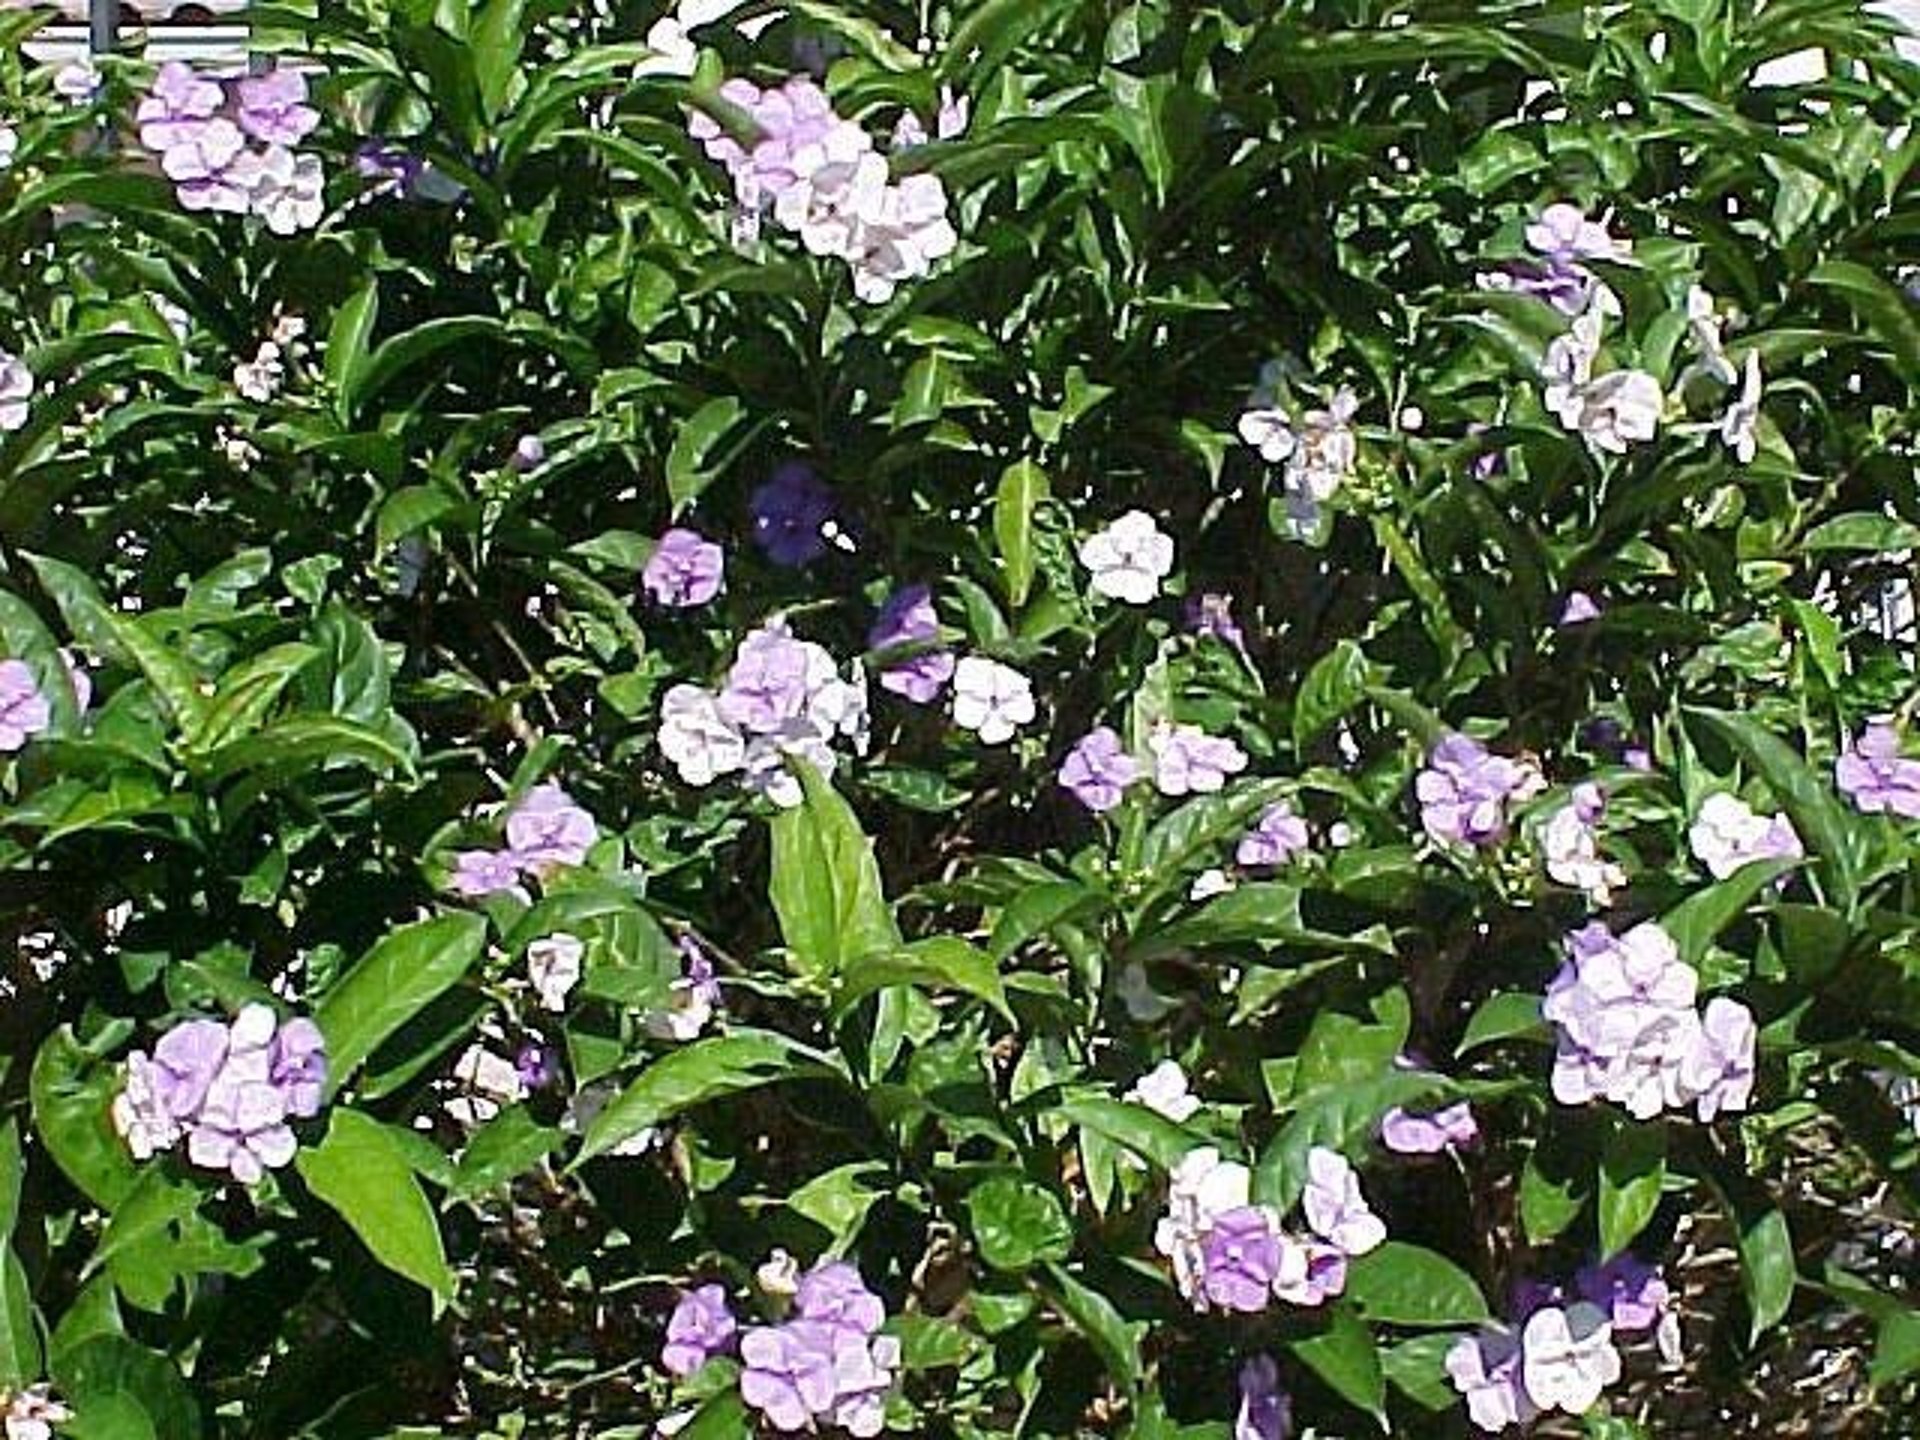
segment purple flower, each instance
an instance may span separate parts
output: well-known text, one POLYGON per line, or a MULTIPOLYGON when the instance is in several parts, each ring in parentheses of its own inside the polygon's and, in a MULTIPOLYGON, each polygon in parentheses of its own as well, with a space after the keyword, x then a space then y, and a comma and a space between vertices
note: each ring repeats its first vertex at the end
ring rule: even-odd
POLYGON ((750 1328, 741 1339, 740 1352, 744 1368, 740 1378, 741 1396, 749 1407, 760 1412, 776 1430, 788 1433, 810 1428, 813 1417, 831 1409, 838 1392, 834 1371, 834 1332, 828 1327, 801 1321, 780 1326, 750 1328))
POLYGON ((1288 1303, 1314 1309, 1343 1294, 1347 1279, 1348 1255, 1336 1245, 1310 1239, 1288 1238, 1281 1277, 1275 1286, 1275 1295, 1288 1303))
POLYGON ((509 851, 476 850, 457 851, 449 882, 456 893, 466 898, 482 898, 493 894, 513 892, 519 888, 520 870, 518 858, 509 851))
POLYGON ((1567 595, 1558 623, 1560 627, 1567 628, 1597 619, 1603 613, 1600 606, 1586 591, 1574 590, 1567 595))
POLYGON ((676 527, 668 530, 661 538, 642 571, 642 586, 656 602, 671 608, 688 608, 708 603, 719 594, 723 584, 724 558, 721 548, 690 529, 676 527))
POLYGON ((1140 777, 1140 764, 1125 751, 1121 738, 1111 727, 1101 725, 1082 737, 1067 755, 1059 773, 1059 783, 1087 808, 1095 813, 1107 813, 1123 801, 1125 789, 1140 777))
POLYGON ((1635 1334, 1655 1329, 1671 1302, 1671 1292, 1659 1269, 1626 1252, 1604 1263, 1587 1265, 1578 1272, 1575 1283, 1579 1297, 1607 1312, 1616 1333, 1635 1334))
POLYGON ((1430 1114, 1415 1115, 1400 1107, 1393 1107, 1383 1116, 1380 1126, 1381 1139, 1387 1149, 1397 1154, 1435 1154, 1468 1146, 1478 1138, 1478 1127, 1469 1104, 1462 1101, 1430 1114))
POLYGON ((161 155, 161 170, 175 185, 178 200, 186 210, 247 214, 253 202, 241 162, 247 153, 241 131, 230 121, 218 117, 181 126, 175 140, 161 155))
POLYGON ((787 567, 804 566, 826 554, 828 545, 822 529, 833 516, 836 502, 833 492, 804 462, 790 461, 777 468, 767 482, 754 491, 749 503, 754 541, 775 564, 787 567))
POLYGON ((1265 808, 1253 827, 1239 840, 1234 858, 1238 864, 1249 869, 1277 869, 1310 849, 1311 839, 1305 820, 1294 813, 1288 801, 1277 801, 1265 808))
POLYGON ((514 808, 506 822, 506 836, 513 861, 522 868, 542 875, 557 867, 577 866, 585 862, 588 850, 599 836, 593 816, 576 804, 563 788, 551 782, 534 787, 514 808))
POLYGON ((1888 720, 1874 720, 1867 725, 1858 739, 1842 752, 1835 765, 1836 786, 1863 813, 1885 813, 1920 820, 1920 761, 1902 756, 1898 733, 1888 720))
POLYGON ((229 1027, 213 1020, 191 1020, 175 1025, 156 1045, 152 1061, 157 1070, 156 1087, 162 1107, 175 1119, 189 1119, 200 1109, 228 1054, 229 1027))
POLYGON ((1292 1433, 1291 1401, 1280 1385, 1278 1366, 1271 1357, 1262 1355, 1246 1361, 1239 1372, 1240 1405, 1232 1440, 1288 1440, 1292 1433))
MULTIPOLYGON (((912 584, 898 588, 886 599, 868 635, 868 648, 880 652, 906 646, 924 647, 939 638, 939 623, 928 585, 912 584)), ((886 664, 879 674, 879 686, 916 704, 930 704, 938 698, 954 674, 956 663, 953 653, 944 647, 922 648, 907 658, 886 664)))
POLYGON ((1226 593, 1204 592, 1190 596, 1185 605, 1185 621, 1188 629, 1196 634, 1215 637, 1245 654, 1244 634, 1232 616, 1233 597, 1226 593))
MULTIPOLYGON (((422 199, 445 202, 457 201, 465 195, 465 187, 450 179, 420 156, 398 145, 378 140, 363 142, 355 154, 355 170, 362 176, 374 182, 370 188, 371 195, 391 194, 403 199, 422 199)), ((523 448, 531 441, 538 446, 538 437, 530 436, 521 441, 523 448)))
POLYGON ((1253 1207, 1237 1207, 1218 1216, 1201 1244, 1204 1267, 1203 1289, 1208 1300, 1219 1308, 1245 1313, 1257 1313, 1267 1307, 1275 1280, 1281 1271, 1282 1247, 1264 1211, 1253 1207))
POLYGON ((1580 208, 1563 202, 1550 205, 1526 228, 1525 237, 1529 246, 1554 265, 1568 265, 1581 260, 1618 260, 1631 248, 1610 236, 1602 223, 1589 220, 1580 208))
POLYGON ((876 1331, 885 1318, 884 1303, 866 1287, 857 1269, 845 1262, 830 1262, 817 1266, 800 1279, 794 1299, 795 1313, 800 1319, 863 1338, 876 1331))
POLYGON ((786 633, 762 629, 748 638, 739 648, 717 705, 722 719, 756 734, 773 734, 804 713, 816 679, 811 648, 786 633))
POLYGON ((306 77, 298 71, 285 67, 277 67, 265 75, 241 80, 238 85, 237 123, 249 136, 264 143, 289 147, 298 145, 319 123, 319 113, 306 104, 308 92, 306 77))
POLYGON ((22 748, 32 736, 44 732, 50 727, 52 715, 50 703, 41 691, 31 668, 24 661, 9 659, 0 662, 0 752, 14 752, 22 748))
POLYGON ((1450 733, 1434 746, 1425 769, 1415 779, 1424 830, 1434 841, 1483 847, 1498 843, 1507 833, 1509 802, 1527 799, 1544 789, 1544 779, 1533 765, 1490 754, 1480 743, 1462 734, 1450 733))
POLYGON ((559 1075, 557 1052, 551 1047, 536 1043, 528 1043, 521 1047, 515 1057, 515 1070, 521 1085, 528 1091, 540 1089, 552 1083, 559 1075))
POLYGON ((299 1118, 309 1118, 319 1113, 328 1073, 325 1039, 317 1025, 305 1018, 296 1018, 277 1028, 269 1047, 269 1081, 282 1091, 287 1114, 299 1118))
POLYGON ((529 433, 519 437, 508 463, 510 468, 519 473, 529 473, 545 463, 548 453, 543 440, 538 434, 529 433))
POLYGON ((1531 1422, 1539 1410, 1527 1393, 1522 1377, 1522 1351, 1518 1339, 1507 1331, 1488 1328, 1458 1340, 1445 1356, 1445 1369, 1455 1389, 1465 1397, 1472 1422, 1478 1428, 1491 1434, 1531 1422))
POLYGON ((717 1284, 708 1284, 682 1294, 668 1321, 667 1342, 662 1353, 662 1364, 669 1373, 682 1378, 692 1375, 715 1356, 732 1352, 736 1341, 737 1325, 728 1305, 723 1287, 717 1284))
POLYGON ((691 114, 689 133, 702 144, 708 156, 724 164, 733 180, 738 204, 752 210, 775 200, 799 179, 795 160, 803 150, 819 145, 840 122, 826 96, 811 79, 797 75, 779 88, 763 91, 749 81, 734 78, 720 86, 720 97, 749 113, 758 131, 757 140, 745 146, 702 111, 691 114))

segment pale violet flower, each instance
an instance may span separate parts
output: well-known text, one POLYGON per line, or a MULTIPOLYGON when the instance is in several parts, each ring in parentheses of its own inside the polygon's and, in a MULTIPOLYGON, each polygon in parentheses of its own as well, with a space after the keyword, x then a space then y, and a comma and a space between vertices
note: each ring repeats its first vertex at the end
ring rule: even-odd
POLYGON ((263 220, 273 234, 287 236, 316 227, 324 212, 324 173, 320 159, 316 155, 296 153, 277 143, 259 151, 247 151, 236 157, 227 171, 228 176, 248 192, 248 209, 263 220))
POLYGON ((1161 1062, 1139 1079, 1125 1094, 1125 1099, 1144 1106, 1176 1124, 1183 1123, 1199 1110, 1202 1101, 1190 1092, 1188 1078, 1179 1063, 1170 1059, 1161 1062))
POLYGON ((522 1076, 514 1061, 496 1053, 484 1044, 476 1042, 468 1047, 454 1063, 453 1077, 462 1092, 443 1103, 444 1112, 464 1126, 476 1126, 493 1118, 503 1107, 524 1100, 526 1092, 522 1076))
POLYGON ((1591 378, 1593 363, 1598 355, 1604 318, 1599 308, 1590 308, 1577 317, 1568 331, 1556 337, 1547 347, 1541 369, 1544 386, 1543 400, 1546 407, 1567 428, 1577 428, 1582 414, 1582 393, 1591 378))
POLYGON ((1574 425, 1593 448, 1614 455, 1624 454, 1632 443, 1653 440, 1664 404, 1664 397, 1657 379, 1645 372, 1631 369, 1611 371, 1588 382, 1579 392, 1579 412, 1574 425))
POLYGON ((525 952, 528 977, 545 1009, 554 1012, 564 1011, 570 993, 581 979, 584 944, 578 937, 566 932, 557 932, 531 942, 525 952))
POLYGON ((81 57, 64 65, 54 73, 52 84, 53 90, 77 108, 91 104, 101 88, 103 76, 89 57, 81 57))
POLYGON ((740 732, 720 714, 717 697, 696 685, 678 684, 669 689, 662 701, 658 743, 663 754, 674 765, 684 783, 702 788, 718 777, 741 770, 746 763, 746 741, 740 732))
POLYGON ((26 424, 36 384, 35 378, 25 362, 13 354, 0 349, 0 432, 12 432, 20 429, 26 424))
POLYGON ((1465 1398, 1471 1423, 1484 1432, 1497 1433, 1532 1422, 1540 1408, 1530 1399, 1521 1377, 1521 1346, 1518 1338, 1504 1330, 1488 1327, 1458 1340, 1449 1350, 1443 1363, 1452 1386, 1465 1398))
POLYGON ((50 1385, 38 1382, 10 1394, 0 1386, 0 1402, 4 1402, 4 1409, 0 1409, 0 1425, 3 1429, 5 1440, 52 1440, 54 1425, 61 1425, 75 1418, 73 1410, 54 1397, 50 1385))
POLYGON ((11 125, 0 121, 0 173, 11 168, 17 155, 19 146, 18 134, 11 125))
POLYGON ((1748 349, 1746 356, 1740 393, 1730 404, 1721 421, 1720 434, 1722 441, 1733 453, 1738 463, 1744 466, 1751 463, 1757 452, 1757 428, 1763 391, 1763 380, 1760 355, 1758 349, 1748 349))
POLYGON ((1748 1007, 1725 997, 1716 997, 1707 1002, 1691 1048, 1681 1059, 1673 1100, 1684 1105, 1691 1096, 1701 1123, 1710 1123, 1723 1111, 1743 1111, 1748 1107, 1754 1083, 1757 1027, 1748 1007))
POLYGON ((1242 440, 1258 452, 1263 460, 1270 464, 1282 464, 1295 452, 1298 440, 1284 411, 1274 406, 1261 406, 1244 411, 1237 424, 1237 430, 1242 440))
POLYGON ((1717 313, 1713 298, 1703 287, 1694 284, 1689 291, 1686 308, 1691 336, 1697 355, 1696 368, 1722 385, 1731 386, 1737 382, 1738 374, 1727 356, 1722 338, 1723 318, 1717 313))
POLYGON ((953 683, 953 720, 960 728, 974 732, 983 744, 998 745, 1010 740, 1019 728, 1035 720, 1037 710, 1030 682, 1026 676, 1011 667, 983 657, 966 656, 957 663, 953 683))
POLYGON ((1556 882, 1584 892, 1593 904, 1603 906, 1610 903, 1613 891, 1628 883, 1622 866, 1602 856, 1599 849, 1600 822, 1605 812, 1605 800, 1598 786, 1590 782, 1575 786, 1567 805, 1554 812, 1540 829, 1540 845, 1548 875, 1556 882))
POLYGON ((1219 1217, 1249 1205, 1252 1175, 1247 1165, 1224 1160, 1214 1147, 1200 1147, 1187 1153, 1170 1173, 1167 1212, 1156 1224, 1155 1241, 1156 1250, 1171 1261, 1178 1288, 1190 1299, 1201 1295, 1207 1267, 1202 1245, 1219 1217))
POLYGON ((1237 889, 1237 882, 1223 868, 1210 867, 1198 873, 1187 891, 1189 900, 1197 903, 1237 889))
POLYGON ((1174 563, 1174 541, 1159 529, 1153 517, 1143 511, 1133 509, 1079 543, 1078 555, 1092 575, 1092 587, 1101 595, 1133 605, 1146 605, 1158 596, 1161 582, 1171 573, 1174 563))
POLYGON ((1521 1336, 1522 1376, 1528 1397, 1543 1411, 1559 1410, 1570 1415, 1583 1415, 1597 1403, 1603 1391, 1621 1377, 1621 1360, 1612 1342, 1612 1325, 1604 1312, 1594 1305, 1580 1301, 1564 1308, 1547 1306, 1535 1311, 1527 1320, 1521 1336))
POLYGON ((1304 414, 1297 442, 1288 458, 1283 478, 1286 492, 1319 503, 1329 500, 1354 468, 1357 458, 1357 440, 1350 423, 1358 408, 1358 400, 1351 388, 1340 387, 1329 400, 1326 409, 1310 409, 1304 414))
POLYGON ((1583 260, 1622 261, 1631 254, 1631 242, 1612 238, 1603 222, 1590 220, 1579 207, 1562 202, 1549 205, 1524 231, 1529 247, 1552 261, 1564 263, 1583 260))
POLYGON ((808 251, 816 255, 846 257, 852 253, 854 232, 863 211, 877 205, 889 179, 885 159, 872 151, 870 137, 858 125, 836 120, 819 139, 798 148, 792 156, 793 181, 776 196, 773 207, 775 219, 785 228, 798 234, 808 251))
POLYGON ((958 235, 947 216, 948 196, 939 176, 921 172, 884 187, 872 201, 860 203, 859 222, 846 256, 852 269, 854 292, 863 301, 877 304, 890 300, 900 284, 930 275, 934 263, 958 249, 958 235))
POLYGON ((1790 820, 1785 815, 1761 816, 1734 795, 1718 791, 1705 799, 1687 835, 1692 853, 1716 879, 1726 879, 1749 862, 1768 859, 1798 859, 1804 856, 1803 846, 1790 820))
POLYGON ((1228 776, 1242 772, 1249 762, 1246 753, 1230 739, 1211 736, 1197 726, 1187 724, 1159 725, 1148 738, 1148 745, 1152 754, 1154 782, 1161 794, 1171 797, 1221 791, 1228 776))
POLYGON ((1369 1207, 1361 1191, 1357 1174, 1343 1155, 1327 1147, 1315 1146, 1308 1153, 1308 1179, 1302 1195, 1302 1207, 1309 1227, 1315 1236, 1349 1256, 1364 1255, 1386 1241, 1386 1226, 1369 1207))

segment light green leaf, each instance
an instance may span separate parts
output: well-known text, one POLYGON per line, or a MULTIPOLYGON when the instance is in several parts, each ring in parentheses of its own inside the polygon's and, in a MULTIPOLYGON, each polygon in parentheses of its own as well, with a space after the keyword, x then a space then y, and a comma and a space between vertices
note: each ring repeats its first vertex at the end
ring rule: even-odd
POLYGON ((794 765, 805 790, 804 804, 779 812, 770 822, 772 845, 770 897, 796 971, 818 983, 840 976, 855 957, 899 951, 903 943, 886 900, 872 846, 850 806, 809 764, 796 760, 794 765))
POLYGON ((1363 1318, 1379 1323, 1426 1327, 1475 1325, 1487 1320, 1490 1314, 1485 1298, 1473 1277, 1447 1257, 1421 1246, 1390 1240, 1349 1264, 1346 1295, 1363 1318))
POLYGON ((321 1145, 302 1148, 296 1157, 297 1168, 315 1195, 338 1212, 381 1264, 426 1289, 434 1298, 435 1314, 453 1299, 458 1284, 446 1260, 434 1213, 406 1158, 406 1152, 381 1123, 352 1109, 337 1106, 332 1113, 327 1134, 321 1145))
POLYGON ((325 996, 313 1016, 327 1041, 330 1091, 337 1091, 381 1043, 422 1012, 434 1000, 459 982, 482 953, 486 938, 486 922, 474 913, 449 913, 400 928, 377 943, 325 996))
POLYGON ((993 529, 999 553, 1004 589, 1009 604, 1015 611, 1025 605, 1034 576, 1035 562, 1033 526, 1036 507, 1050 493, 1046 474, 1030 460, 1020 460, 1008 466, 1001 475, 994 502, 993 529))
POLYGON ((832 1074, 817 1058, 786 1037, 770 1032, 744 1029, 694 1042, 654 1060, 613 1100, 593 1118, 574 1162, 575 1168, 662 1121, 707 1101, 800 1076, 832 1074))

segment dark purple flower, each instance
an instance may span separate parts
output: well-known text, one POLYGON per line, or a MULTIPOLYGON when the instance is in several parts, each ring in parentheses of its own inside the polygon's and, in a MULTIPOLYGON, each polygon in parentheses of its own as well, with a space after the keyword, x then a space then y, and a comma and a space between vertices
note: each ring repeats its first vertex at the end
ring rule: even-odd
POLYGON ((1226 593, 1204 592, 1189 596, 1185 608, 1185 621, 1189 630, 1197 634, 1214 637, 1245 653, 1244 635, 1232 615, 1233 597, 1226 593))
POLYGON ((557 1052, 553 1048, 537 1043, 528 1043, 520 1048, 515 1057, 515 1068, 521 1084, 529 1091, 544 1088, 555 1080, 559 1073, 557 1052))
POLYGON ((1876 720, 1867 724, 1859 738, 1841 753, 1834 766, 1837 786, 1862 813, 1886 813, 1909 819, 1920 819, 1920 760, 1902 756, 1898 732, 1888 720, 1876 720))
POLYGON ((1578 1272, 1575 1284, 1579 1296, 1609 1314, 1615 1331, 1626 1335, 1654 1330, 1668 1309, 1672 1295, 1660 1269, 1629 1253, 1623 1253, 1604 1263, 1587 1265, 1578 1272))
POLYGON ((1111 727, 1101 725, 1082 737, 1067 755, 1059 773, 1059 783, 1087 808, 1096 813, 1104 813, 1117 807, 1123 801, 1125 789, 1141 776, 1141 766, 1125 749, 1120 737, 1111 727))
POLYGON ((1241 1367, 1238 1379, 1241 1400, 1232 1440, 1288 1440, 1292 1433, 1291 1401, 1280 1384, 1278 1366, 1271 1357, 1262 1355, 1249 1360, 1241 1367))
POLYGON ((1256 1313, 1266 1308, 1271 1299, 1273 1283, 1281 1268, 1281 1245, 1264 1211, 1251 1207, 1238 1207, 1217 1216, 1202 1243, 1204 1270, 1203 1288, 1209 1302, 1222 1308, 1245 1313, 1256 1313))
POLYGON ((647 561, 642 573, 642 586, 656 602, 671 608, 688 608, 708 603, 721 592, 724 574, 724 556, 721 548, 691 529, 676 527, 665 532, 647 561))
POLYGON ((895 589, 882 607, 868 635, 869 649, 881 652, 904 646, 926 647, 904 659, 885 664, 879 673, 879 686, 916 704, 929 704, 936 700, 950 682, 956 667, 955 655, 948 649, 928 645, 939 638, 939 623, 928 585, 912 584, 895 589))
POLYGON ((662 1353, 662 1365, 669 1373, 683 1378, 692 1375, 715 1356, 732 1352, 736 1340, 737 1324, 729 1308, 723 1286, 708 1284, 682 1294, 668 1322, 667 1341, 662 1353))
POLYGON ((884 1303, 866 1287, 857 1269, 845 1262, 828 1262, 815 1267, 800 1279, 794 1301, 797 1318, 865 1338, 876 1331, 885 1318, 884 1303))
POLYGON ((789 461, 777 468, 767 482, 754 491, 749 503, 754 541, 775 564, 790 567, 804 566, 826 554, 828 545, 822 529, 834 515, 836 501, 832 491, 805 462, 789 461))

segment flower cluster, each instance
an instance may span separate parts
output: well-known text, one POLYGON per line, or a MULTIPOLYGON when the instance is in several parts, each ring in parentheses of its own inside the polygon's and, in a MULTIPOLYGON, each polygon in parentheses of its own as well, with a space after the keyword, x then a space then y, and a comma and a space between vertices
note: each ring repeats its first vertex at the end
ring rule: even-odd
POLYGON ((832 775, 838 761, 835 740, 847 740, 857 754, 865 754, 868 741, 868 694, 864 671, 856 661, 844 679, 831 654, 818 644, 796 638, 784 619, 776 617, 745 637, 718 692, 686 683, 674 685, 662 699, 658 746, 685 783, 702 788, 723 775, 740 773, 743 785, 784 808, 798 805, 803 797, 799 780, 784 762, 789 754, 804 758, 823 775, 832 775))
POLYGON ((704 110, 692 113, 689 129, 711 158, 727 166, 742 213, 753 217, 769 207, 779 226, 799 236, 810 254, 842 258, 852 270, 855 294, 874 304, 891 298, 899 284, 927 275, 935 262, 956 250, 958 237, 947 216, 948 200, 943 182, 929 173, 914 174, 896 181, 865 129, 836 115, 825 93, 809 78, 797 75, 778 88, 764 90, 741 77, 722 84, 718 98, 742 112, 753 128, 753 142, 744 143, 704 110))
POLYGON ((898 1340, 878 1332, 886 1314, 883 1302, 867 1288, 856 1268, 843 1262, 823 1262, 794 1280, 789 1265, 770 1264, 762 1269, 762 1284, 778 1298, 791 1297, 791 1311, 781 1323, 740 1330, 720 1285, 706 1285, 683 1294, 669 1320, 661 1364, 676 1377, 692 1376, 716 1356, 739 1353, 741 1397, 775 1430, 784 1434, 833 1426, 863 1440, 879 1434, 884 1425, 886 1401, 901 1361, 898 1340))
POLYGON ((1860 811, 1871 814, 1882 813, 1909 819, 1920 819, 1920 761, 1901 755, 1898 733, 1889 721, 1877 720, 1868 724, 1860 736, 1845 749, 1835 763, 1835 784, 1860 811))
POLYGON ((1455 733, 1446 736, 1433 747, 1426 766, 1416 778, 1415 793, 1421 807, 1422 828, 1437 843, 1485 847, 1497 844, 1507 836, 1511 807, 1543 792, 1546 780, 1534 762, 1497 756, 1468 736, 1455 733))
POLYGON ((1377 1247, 1386 1239, 1385 1226, 1368 1207, 1350 1163, 1336 1151, 1317 1146, 1309 1151, 1306 1183, 1301 1198, 1305 1232, 1286 1231, 1272 1207, 1251 1203, 1251 1172, 1242 1164, 1225 1160, 1210 1146, 1188 1152, 1171 1174, 1167 1214, 1157 1223, 1156 1249, 1170 1260, 1177 1286, 1196 1310, 1222 1309, 1242 1313, 1262 1312, 1275 1299, 1302 1306, 1317 1306, 1344 1292, 1348 1261, 1377 1247))
MULTIPOLYGON (((1232 739, 1210 735, 1196 725, 1161 722, 1146 736, 1148 755, 1144 760, 1129 753, 1117 731, 1101 725, 1080 738, 1065 756, 1058 775, 1059 784, 1092 813, 1103 814, 1119 806, 1128 787, 1150 773, 1158 792, 1169 797, 1219 792, 1229 777, 1246 769, 1249 757, 1232 739)), ((1255 857, 1280 853, 1295 832, 1276 816, 1273 842, 1260 837, 1258 827, 1244 842, 1255 857)), ((1242 863, 1266 863, 1258 858, 1242 863)))
POLYGON ((126 1061, 124 1086, 112 1104, 112 1121, 137 1160, 171 1149, 185 1136, 188 1157, 195 1165, 228 1172, 243 1184, 255 1184, 269 1168, 281 1168, 293 1158, 297 1144, 289 1122, 319 1114, 327 1078, 326 1044, 317 1026, 303 1017, 280 1023, 271 1007, 251 1003, 228 1024, 203 1019, 182 1021, 161 1037, 151 1056, 136 1049, 126 1061))
POLYGON ((1749 1009, 1737 1001, 1718 996, 1696 1011, 1697 974, 1680 957, 1672 937, 1655 922, 1642 922, 1618 937, 1597 921, 1566 937, 1567 960, 1547 989, 1542 1014, 1558 1028, 1552 1090, 1559 1101, 1574 1106, 1600 1097, 1618 1103, 1639 1119, 1649 1119, 1665 1109, 1694 1105, 1700 1121, 1711 1121, 1720 1111, 1745 1109, 1753 1086, 1756 1028, 1749 1009))
POLYGON ((1790 820, 1785 815, 1761 816, 1736 796, 1718 791, 1704 800, 1687 836, 1694 855, 1717 880, 1726 879, 1749 863, 1764 860, 1799 860, 1805 855, 1802 843, 1790 820))
POLYGON ((522 878, 544 879, 557 870, 581 865, 598 837, 596 821, 560 785, 549 782, 534 787, 507 813, 504 850, 469 849, 456 853, 450 883, 459 895, 476 898, 498 893, 521 893, 522 878))
POLYGON ((1584 1415, 1621 1376, 1623 1366, 1614 1338, 1656 1332, 1662 1354, 1670 1360, 1677 1356, 1679 1339, 1668 1286, 1658 1270, 1626 1253, 1606 1263, 1586 1266, 1577 1275, 1572 1296, 1563 1295, 1558 1287, 1525 1286, 1514 1328, 1491 1326, 1459 1339, 1448 1352, 1444 1366, 1454 1387, 1465 1398, 1472 1424, 1489 1434, 1532 1423, 1536 1418, 1556 1411, 1571 1415, 1584 1415))
POLYGON ((1272 365, 1264 372, 1236 426, 1239 436, 1269 464, 1282 465, 1282 498, 1293 534, 1303 537, 1312 533, 1319 524, 1321 506, 1333 497, 1353 471, 1358 457, 1357 438, 1350 424, 1359 406, 1353 390, 1342 387, 1331 396, 1325 408, 1308 408, 1296 424, 1280 401, 1281 371, 1272 365))
POLYGON ((135 116, 142 145, 156 154, 184 209, 258 216, 274 234, 289 235, 317 226, 324 211, 324 173, 319 157, 295 149, 319 125, 319 113, 308 104, 307 80, 298 70, 282 67, 228 84, 202 75, 180 61, 161 65, 135 116))

